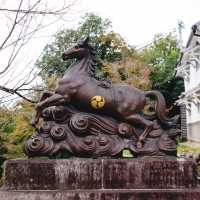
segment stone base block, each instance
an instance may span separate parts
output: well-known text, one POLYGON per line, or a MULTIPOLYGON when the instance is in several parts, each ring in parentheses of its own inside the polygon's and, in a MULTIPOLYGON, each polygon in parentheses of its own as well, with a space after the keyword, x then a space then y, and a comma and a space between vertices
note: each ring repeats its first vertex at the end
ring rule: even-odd
POLYGON ((197 180, 196 165, 191 161, 178 161, 174 158, 148 158, 141 159, 75 159, 53 160, 11 160, 5 163, 5 180, 3 188, 10 190, 64 190, 87 189, 162 189, 193 188, 197 187, 197 180))
POLYGON ((142 159, 77 159, 55 160, 11 160, 6 162, 5 169, 5 180, 0 192, 0 200, 200 200, 200 190, 197 179, 196 166, 192 161, 179 161, 175 158, 151 157, 147 157, 142 159))
POLYGON ((160 189, 146 190, 133 189, 131 190, 87 190, 57 191, 47 191, 49 190, 43 191, 0 191, 0 199, 3 200, 199 200, 200 198, 200 190, 196 189, 197 190, 180 190, 182 189, 176 190, 169 189, 167 190, 160 189))

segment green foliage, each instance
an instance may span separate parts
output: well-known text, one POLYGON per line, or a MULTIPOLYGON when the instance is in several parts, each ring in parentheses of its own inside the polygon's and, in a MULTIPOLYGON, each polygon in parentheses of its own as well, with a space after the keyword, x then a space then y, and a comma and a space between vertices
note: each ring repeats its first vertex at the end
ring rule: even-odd
POLYGON ((9 134, 9 133, 13 132, 14 128, 15 130, 16 125, 14 120, 12 119, 10 119, 6 122, 8 123, 5 123, 2 127, 2 131, 9 134))
MULTIPOLYGON (((0 133, 1 136, 0 141, 2 142, 3 148, 3 155, 4 159, 16 158, 21 157, 25 157, 24 153, 23 152, 23 146, 24 142, 28 137, 32 135, 34 130, 33 129, 30 123, 32 117, 33 109, 33 105, 27 102, 23 101, 21 101, 17 106, 11 109, 3 108, 1 108, 0 113, 0 122, 1 120, 0 133)), ((0 150, 1 148, 1 142, 0 144, 0 150)), ((1 157, 1 153, 0 151, 0 155, 1 157)))
MULTIPOLYGON (((182 155, 192 156, 195 161, 195 157, 198 158, 200 154, 200 148, 198 143, 193 143, 185 142, 181 142, 183 143, 179 143, 177 149, 177 153, 179 156, 182 155)), ((197 173, 200 178, 200 164, 198 161, 197 166, 197 173)))
POLYGON ((186 142, 183 142, 178 144, 177 152, 179 155, 184 154, 200 154, 200 147, 198 145, 194 146, 193 146, 186 142))
POLYGON ((104 63, 103 68, 102 67, 104 74, 105 74, 111 79, 113 83, 117 83, 128 84, 140 89, 144 90, 148 90, 151 89, 151 83, 149 79, 150 70, 147 64, 137 55, 133 52, 132 55, 126 56, 128 57, 123 57, 120 61, 116 62, 110 62, 104 63))
POLYGON ((111 22, 107 19, 103 20, 102 18, 98 16, 93 14, 94 13, 86 13, 82 20, 79 24, 79 26, 78 31, 81 35, 86 36, 90 35, 91 38, 93 38, 93 40, 97 39, 97 37, 105 33, 110 26, 111 26, 111 22))
POLYGON ((0 136, 0 177, 2 173, 2 165, 3 163, 6 159, 5 155, 7 151, 7 150, 4 144, 4 140, 2 136, 0 136))
POLYGON ((70 47, 76 42, 82 38, 90 36, 90 42, 94 47, 97 51, 96 57, 97 59, 97 64, 96 75, 101 77, 102 76, 108 76, 102 72, 103 63, 114 62, 121 60, 124 56, 132 55, 133 49, 129 47, 120 35, 112 31, 110 31, 111 25, 110 21, 106 19, 104 21, 102 18, 91 13, 84 15, 77 29, 66 29, 56 33, 55 37, 53 42, 45 47, 42 57, 35 63, 37 67, 43 70, 42 76, 45 81, 48 81, 49 77, 53 75, 61 76, 64 72, 70 65, 73 61, 71 60, 63 61, 61 56, 64 51, 64 45, 65 48, 70 47))
POLYGON ((177 40, 170 34, 165 37, 161 35, 157 35, 155 38, 153 44, 148 47, 144 50, 144 58, 147 62, 148 63, 152 65, 152 70, 151 77, 150 77, 153 82, 153 87, 159 87, 165 83, 171 80, 174 75, 175 71, 174 70, 176 66, 177 62, 178 57, 179 59, 180 52, 177 46, 177 40))
POLYGON ((4 133, 6 135, 10 133, 13 128, 10 128, 13 126, 9 124, 13 124, 12 121, 12 117, 9 112, 7 108, 1 107, 0 110, 0 178, 2 174, 2 167, 3 163, 6 159, 5 153, 6 155, 7 151, 5 144, 5 139, 3 134, 1 133, 4 133))
POLYGON ((114 83, 119 83, 119 82, 131 84, 142 89, 146 89, 150 88, 149 73, 149 69, 147 69, 147 66, 137 54, 135 50, 128 45, 120 35, 110 30, 112 24, 106 19, 104 20, 100 17, 90 13, 84 16, 79 24, 78 29, 69 29, 63 30, 59 32, 55 35, 55 39, 53 43, 47 45, 44 50, 43 56, 36 62, 36 66, 44 70, 42 75, 45 82, 50 88, 53 88, 50 80, 55 80, 56 76, 62 75, 67 68, 68 68, 72 61, 62 61, 61 55, 64 50, 63 46, 68 47, 72 46, 74 42, 89 35, 90 37, 90 41, 97 51, 96 58, 97 56, 97 63, 96 76, 101 78, 102 77, 107 77, 111 79, 114 83))
POLYGON ((166 35, 168 36, 158 35, 156 36, 153 43, 149 46, 142 51, 142 56, 144 60, 147 63, 151 66, 151 70, 150 79, 152 83, 152 89, 155 89, 161 91, 164 95, 168 104, 171 105, 177 99, 180 94, 180 93, 184 91, 184 87, 183 80, 175 78, 175 70, 178 60, 180 56, 180 51, 178 47, 177 39, 171 34, 166 35))

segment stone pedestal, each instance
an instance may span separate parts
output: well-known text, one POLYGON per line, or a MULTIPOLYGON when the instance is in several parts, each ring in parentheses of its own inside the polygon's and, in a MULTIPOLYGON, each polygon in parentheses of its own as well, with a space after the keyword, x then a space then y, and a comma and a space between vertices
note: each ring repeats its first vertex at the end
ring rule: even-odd
POLYGON ((147 157, 140 159, 78 159, 56 160, 11 160, 6 162, 5 169, 5 180, 0 192, 0 199, 3 200, 200 200, 200 189, 197 182, 196 165, 191 161, 178 161, 174 158, 158 158, 147 157))

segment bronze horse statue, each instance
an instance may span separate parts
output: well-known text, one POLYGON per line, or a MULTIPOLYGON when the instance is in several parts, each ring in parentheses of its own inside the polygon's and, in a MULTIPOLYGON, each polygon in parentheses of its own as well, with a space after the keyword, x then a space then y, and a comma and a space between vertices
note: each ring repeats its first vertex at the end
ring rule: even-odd
POLYGON ((146 118, 142 115, 140 113, 143 109, 146 103, 146 96, 154 96, 156 99, 156 117, 161 123, 167 126, 171 126, 173 120, 168 118, 165 113, 166 107, 165 99, 161 93, 157 91, 142 91, 131 86, 127 85, 110 84, 110 86, 105 87, 95 76, 95 68, 96 64, 95 57, 95 50, 88 42, 89 38, 87 38, 71 48, 67 49, 63 54, 63 58, 64 60, 76 58, 76 60, 66 71, 63 77, 58 81, 57 86, 54 92, 44 92, 40 100, 36 106, 37 113, 33 119, 32 124, 35 126, 38 122, 42 112, 46 107, 70 104, 77 106, 82 110, 114 117, 120 119, 133 125, 138 124, 144 127, 143 133, 139 136, 138 143, 138 147, 141 147, 142 143, 148 134, 154 127, 154 122, 146 118), (90 101, 93 96, 102 96, 105 100, 105 106, 97 110, 91 107, 90 101))

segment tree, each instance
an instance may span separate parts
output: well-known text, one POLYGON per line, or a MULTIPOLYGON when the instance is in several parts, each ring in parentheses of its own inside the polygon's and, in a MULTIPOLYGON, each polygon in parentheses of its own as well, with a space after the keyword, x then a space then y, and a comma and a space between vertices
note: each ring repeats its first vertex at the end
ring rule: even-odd
MULTIPOLYGON (((75 3, 75 1, 57 0, 60 2, 57 4, 52 4, 52 1, 46 0, 23 0, 13 1, 9 0, 5 1, 1 0, 0 17, 1 15, 1 30, 2 28, 0 43, 0 55, 1 59, 0 66, 0 77, 1 81, 0 90, 13 95, 17 95, 31 102, 32 100, 28 98, 24 95, 24 92, 30 91, 25 87, 30 85, 37 76, 38 75, 33 73, 37 71, 34 66, 29 66, 32 61, 31 59, 27 61, 27 64, 24 64, 24 72, 28 67, 27 73, 24 77, 16 76, 15 73, 15 69, 18 62, 21 57, 21 53, 27 54, 28 49, 25 47, 31 48, 30 44, 32 44, 33 40, 39 38, 44 31, 48 28, 53 25, 55 26, 59 21, 66 18, 67 14, 70 9, 75 3), (5 76, 10 78, 5 79, 5 76), (26 52, 22 52, 25 50, 26 49, 26 52)), ((51 32, 48 36, 52 36, 51 32)), ((24 61, 26 56, 23 56, 24 61)))
POLYGON ((5 153, 6 155, 7 151, 5 144, 5 140, 4 135, 2 135, 3 130, 5 133, 5 131, 9 132, 12 128, 12 121, 9 114, 10 114, 6 108, 0 108, 0 177, 2 176, 3 168, 3 163, 6 159, 5 153))
POLYGON ((34 130, 30 123, 32 116, 32 115, 34 108, 33 104, 30 103, 26 101, 20 101, 15 107, 11 108, 1 108, 0 113, 0 119, 1 123, 0 128, 1 141, 3 142, 2 148, 3 154, 3 158, 6 159, 11 159, 21 157, 25 157, 25 155, 23 151, 23 145, 25 140, 33 134, 34 130))
POLYGON ((184 91, 184 87, 183 80, 175 77, 175 69, 177 65, 180 55, 180 50, 178 47, 178 43, 176 37, 171 34, 166 35, 168 36, 158 35, 156 35, 152 44, 143 49, 144 50, 140 53, 145 62, 151 66, 150 81, 151 79, 152 85, 152 89, 158 90, 162 92, 164 95, 168 105, 172 105, 178 98, 179 95, 184 91))
POLYGON ((68 47, 72 46, 74 42, 80 39, 85 37, 90 36, 90 41, 97 51, 96 54, 97 59, 97 63, 96 76, 100 78, 101 77, 108 78, 116 83, 122 82, 132 84, 137 87, 146 89, 149 88, 150 84, 148 80, 149 71, 146 64, 142 60, 133 48, 128 45, 120 35, 112 31, 111 30, 111 24, 109 20, 102 18, 91 13, 87 13, 82 19, 77 29, 71 29, 63 30, 59 32, 55 35, 55 39, 53 43, 47 45, 44 50, 43 56, 36 63, 37 67, 43 70, 42 76, 44 80, 48 80, 53 74, 58 76, 62 75, 67 68, 68 68, 72 61, 63 62, 61 55, 64 50, 63 46, 68 47), (124 71, 125 75, 121 72, 124 71), (128 77, 124 76, 128 75, 128 77))
MULTIPOLYGON (((24 143, 33 133, 35 131, 31 125, 30 123, 34 109, 34 105, 26 100, 22 100, 17 103, 15 107, 9 108, 1 106, 0 109, 0 178, 1 178, 3 170, 3 165, 4 161, 8 159, 25 158, 26 156, 23 151, 24 143)), ((1 181, 0 179, 0 183, 1 185, 1 181)))
MULTIPOLYGON (((82 38, 89 36, 90 36, 90 41, 93 45, 95 47, 99 50, 99 46, 100 38, 101 36, 106 33, 110 26, 110 21, 106 19, 104 21, 102 18, 91 13, 88 13, 84 16, 83 16, 81 21, 77 29, 65 29, 56 33, 54 37, 54 41, 50 44, 46 45, 43 52, 42 57, 37 60, 36 66, 43 71, 43 76, 46 75, 50 76, 53 74, 62 75, 67 68, 69 67, 72 62, 73 61, 63 61, 61 57, 62 53, 64 52, 64 48, 70 47, 73 44, 82 38)), ((97 54, 98 57, 103 57, 105 53, 102 52, 104 47, 102 47, 102 48, 97 54)))
MULTIPOLYGON (((117 83, 128 84, 140 89, 145 90, 147 90, 151 88, 151 83, 149 77, 150 72, 150 68, 148 66, 143 60, 136 50, 131 47, 118 35, 114 33, 113 33, 105 35, 106 36, 102 38, 102 44, 107 43, 108 40, 110 45, 111 43, 111 50, 107 52, 106 56, 105 54, 105 59, 102 63, 102 69, 104 76, 108 77, 113 83, 117 83), (115 56, 116 54, 112 52, 117 52, 118 54, 119 55, 115 56)), ((106 49, 105 52, 107 51, 106 49)))
POLYGON ((151 81, 149 80, 150 70, 147 64, 138 57, 134 56, 136 57, 127 57, 117 62, 105 63, 103 65, 103 73, 106 74, 113 83, 118 83, 132 85, 132 86, 142 90, 150 90, 151 88, 151 81))

